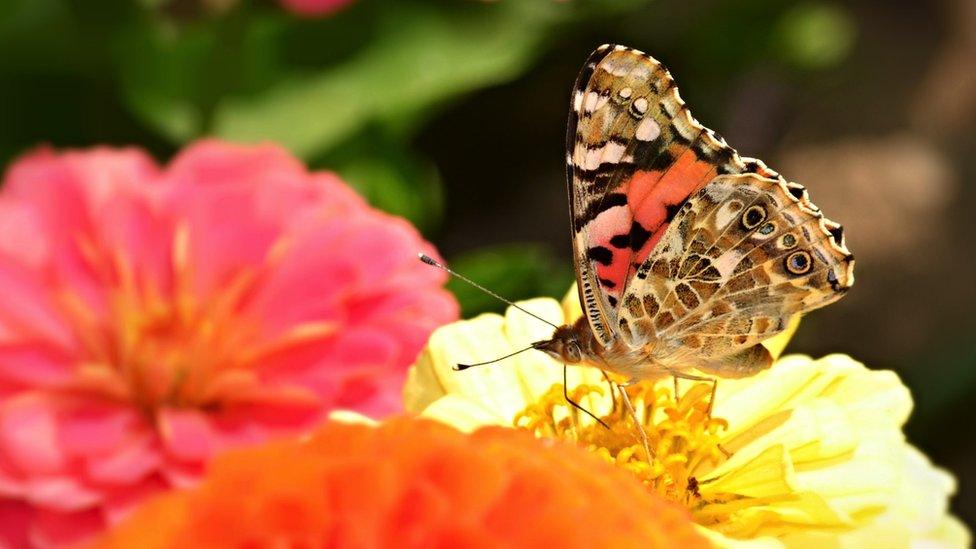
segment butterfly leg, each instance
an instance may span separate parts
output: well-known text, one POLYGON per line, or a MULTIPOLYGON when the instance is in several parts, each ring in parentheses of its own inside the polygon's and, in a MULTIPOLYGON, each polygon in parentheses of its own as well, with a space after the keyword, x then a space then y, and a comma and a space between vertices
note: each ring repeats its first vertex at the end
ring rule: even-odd
POLYGON ((717 379, 708 377, 698 376, 684 372, 673 370, 671 372, 674 381, 675 393, 675 399, 677 402, 678 396, 678 378, 695 381, 711 383, 712 387, 711 388, 707 413, 708 417, 711 418, 715 396, 717 391, 717 379))
MULTIPOLYGON (((677 371, 671 371, 675 386, 675 395, 677 395, 677 389, 678 380, 679 378, 705 382, 709 382, 712 384, 707 412, 707 417, 711 420, 714 400, 717 390, 717 379, 698 376, 677 371)), ((718 445, 718 449, 724 454, 726 458, 730 458, 732 454, 720 445, 718 445)), ((677 402, 677 396, 674 398, 677 402)))
POLYGON ((617 385, 621 398, 625 405, 635 425, 641 440, 648 463, 650 463, 654 455, 650 448, 648 437, 639 419, 626 391, 625 388, 634 382, 617 385))
POLYGON ((601 372, 610 389, 609 394, 611 398, 611 416, 616 410, 617 404, 615 387, 614 383, 609 376, 606 371, 601 370, 601 372))
POLYGON ((565 401, 578 410, 582 411, 608 430, 610 430, 609 426, 602 420, 583 406, 571 399, 568 392, 568 378, 567 374, 568 368, 564 363, 563 368, 563 389, 565 401))

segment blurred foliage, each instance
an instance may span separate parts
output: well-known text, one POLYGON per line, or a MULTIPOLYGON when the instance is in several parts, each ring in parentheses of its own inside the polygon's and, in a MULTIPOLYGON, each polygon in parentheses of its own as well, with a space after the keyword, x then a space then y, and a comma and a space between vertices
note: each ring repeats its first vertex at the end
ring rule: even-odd
POLYGON ((435 231, 440 224, 444 205, 443 191, 438 171, 430 160, 403 146, 368 131, 355 138, 351 139, 336 147, 316 162, 337 172, 373 205, 386 211, 408 218, 423 232, 429 234, 435 231))
POLYGON ((839 6, 831 4, 810 2, 796 5, 789 9, 784 15, 777 26, 774 40, 783 59, 797 66, 808 68, 820 68, 833 66, 842 61, 850 53, 855 41, 856 27, 849 12, 839 6))
MULTIPOLYGON (((485 248, 457 255, 450 264, 451 268, 512 301, 541 296, 549 296, 562 299, 575 277, 569 265, 558 260, 542 246, 523 244, 485 248)), ((452 278, 448 287, 457 295, 462 305, 462 316, 469 317, 483 312, 504 309, 505 304, 460 280, 452 278)))

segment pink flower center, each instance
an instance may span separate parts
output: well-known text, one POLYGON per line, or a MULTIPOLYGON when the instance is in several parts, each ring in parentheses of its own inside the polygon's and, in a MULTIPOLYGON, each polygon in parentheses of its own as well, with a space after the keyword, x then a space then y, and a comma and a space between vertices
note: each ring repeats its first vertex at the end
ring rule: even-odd
POLYGON ((241 271, 227 284, 204 300, 197 298, 190 288, 191 270, 186 259, 186 230, 177 230, 173 243, 172 260, 173 278, 167 289, 160 289, 160 284, 136 271, 122 254, 114 253, 110 261, 92 261, 93 265, 109 266, 114 283, 109 291, 108 319, 99 319, 74 296, 65 296, 87 355, 78 368, 82 388, 113 399, 131 402, 148 414, 163 406, 204 408, 219 407, 226 383, 252 380, 247 367, 251 362, 248 343, 256 336, 256 326, 239 313, 243 299, 254 281, 254 271, 247 269, 241 271))

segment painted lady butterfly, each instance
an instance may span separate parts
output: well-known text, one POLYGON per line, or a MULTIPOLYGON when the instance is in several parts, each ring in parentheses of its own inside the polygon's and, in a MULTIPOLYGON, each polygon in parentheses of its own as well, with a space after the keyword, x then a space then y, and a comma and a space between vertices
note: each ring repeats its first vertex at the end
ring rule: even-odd
POLYGON ((824 306, 842 297, 854 282, 854 258, 845 245, 842 226, 827 219, 809 199, 804 186, 789 182, 758 160, 739 156, 720 136, 696 122, 680 98, 673 79, 662 64, 637 50, 606 44, 592 53, 576 82, 569 119, 566 160, 576 273, 584 316, 575 323, 557 328, 552 338, 532 346, 566 363, 591 365, 637 382, 669 376, 703 379, 686 372, 691 369, 721 377, 745 377, 771 366, 772 356, 759 342, 784 330, 791 316, 824 306))

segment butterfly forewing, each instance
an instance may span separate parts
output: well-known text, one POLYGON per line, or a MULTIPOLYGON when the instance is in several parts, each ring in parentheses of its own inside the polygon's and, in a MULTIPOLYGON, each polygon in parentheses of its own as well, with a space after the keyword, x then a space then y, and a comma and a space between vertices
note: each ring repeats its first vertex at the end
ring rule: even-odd
POLYGON ((606 45, 593 52, 579 77, 573 94, 567 142, 568 183, 581 299, 593 330, 600 340, 609 344, 616 319, 616 309, 631 277, 659 240, 672 216, 686 199, 718 174, 746 172, 747 166, 723 140, 697 122, 682 101, 673 80, 663 64, 638 51, 626 47, 606 45))

